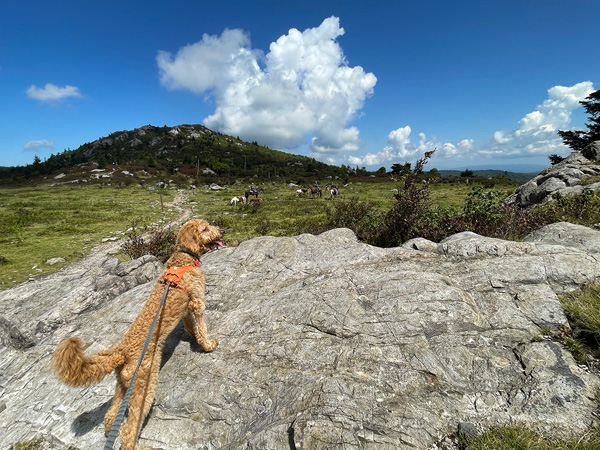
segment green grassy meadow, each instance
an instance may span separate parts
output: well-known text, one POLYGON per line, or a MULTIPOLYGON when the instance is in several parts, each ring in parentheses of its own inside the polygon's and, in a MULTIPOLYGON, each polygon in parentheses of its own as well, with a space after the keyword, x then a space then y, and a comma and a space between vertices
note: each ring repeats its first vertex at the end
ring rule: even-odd
MULTIPOLYGON (((161 195, 156 192, 133 187, 115 188, 98 185, 82 186, 70 185, 38 186, 0 189, 0 289, 8 288, 31 277, 46 274, 78 260, 103 239, 113 237, 129 228, 137 216, 148 223, 156 222, 162 219, 161 195), (59 257, 65 259, 65 263, 47 264, 47 260, 59 257)), ((162 194, 163 204, 173 200, 174 191, 164 190, 162 194)), ((173 217, 175 212, 164 207, 165 220, 173 217)))
MULTIPOLYGON (((124 186, 65 184, 39 184, 34 186, 0 187, 0 289, 9 288, 32 277, 39 277, 57 270, 80 259, 105 238, 121 236, 135 223, 139 226, 152 226, 161 220, 170 221, 180 213, 168 205, 180 191, 184 199, 183 208, 191 209, 194 217, 203 217, 226 230, 225 243, 233 247, 245 240, 262 235, 287 236, 298 234, 325 220, 328 208, 336 201, 325 195, 321 198, 310 198, 308 194, 296 195, 297 188, 282 181, 255 184, 264 187, 261 204, 230 206, 232 196, 243 196, 247 183, 230 185, 222 190, 211 190, 204 187, 178 190, 173 188, 150 190, 132 185, 124 186), (65 262, 52 265, 45 263, 52 258, 64 258, 65 262)), ((369 200, 375 209, 389 209, 394 199, 392 190, 397 187, 396 181, 354 181, 340 188, 339 199, 369 200)), ((472 186, 461 183, 441 183, 432 185, 432 200, 439 206, 460 206, 472 186)), ((511 186, 503 188, 507 195, 515 189, 511 186)))

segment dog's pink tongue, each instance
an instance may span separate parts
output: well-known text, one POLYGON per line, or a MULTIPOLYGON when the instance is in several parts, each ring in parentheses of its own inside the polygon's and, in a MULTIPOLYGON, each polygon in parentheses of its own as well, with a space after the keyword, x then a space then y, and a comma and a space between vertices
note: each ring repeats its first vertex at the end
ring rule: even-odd
POLYGON ((215 242, 218 246, 222 247, 224 245, 222 241, 218 240, 214 241, 214 244, 215 242))

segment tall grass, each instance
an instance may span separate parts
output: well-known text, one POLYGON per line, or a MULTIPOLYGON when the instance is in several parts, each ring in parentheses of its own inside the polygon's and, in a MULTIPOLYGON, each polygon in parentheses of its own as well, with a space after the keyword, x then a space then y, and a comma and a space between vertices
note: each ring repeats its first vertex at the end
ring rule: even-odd
POLYGON ((587 333, 590 333, 600 344, 600 283, 591 283, 582 290, 560 296, 561 302, 565 310, 576 326, 587 333))

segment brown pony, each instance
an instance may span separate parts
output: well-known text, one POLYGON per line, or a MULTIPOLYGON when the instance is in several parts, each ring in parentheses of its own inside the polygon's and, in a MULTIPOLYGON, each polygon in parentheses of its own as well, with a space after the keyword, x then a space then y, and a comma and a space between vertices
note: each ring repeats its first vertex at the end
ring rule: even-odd
POLYGON ((259 195, 259 193, 264 191, 264 188, 262 187, 256 187, 254 192, 250 190, 246 190, 245 193, 246 203, 248 203, 248 200, 249 196, 254 195, 257 199, 259 195))
POLYGON ((316 194, 318 197, 322 197, 322 192, 321 188, 316 188, 312 185, 310 185, 308 186, 311 192, 311 198, 314 198, 316 194))

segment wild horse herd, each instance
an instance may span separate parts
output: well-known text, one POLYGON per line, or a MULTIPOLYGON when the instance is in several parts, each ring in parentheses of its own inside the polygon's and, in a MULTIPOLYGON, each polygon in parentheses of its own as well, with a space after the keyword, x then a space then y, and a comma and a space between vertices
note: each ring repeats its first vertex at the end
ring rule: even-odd
MULTIPOLYGON (((320 187, 309 185, 307 189, 299 189, 296 191, 296 195, 299 196, 310 192, 310 197, 313 198, 318 197, 322 197, 323 193, 322 189, 320 187)), ((330 185, 328 183, 325 187, 325 191, 330 195, 330 199, 336 198, 338 194, 338 190, 337 185, 334 184, 330 185)))
MULTIPOLYGON (((239 201, 241 203, 260 202, 262 199, 259 198, 260 193, 264 192, 264 187, 251 187, 244 192, 244 197, 234 197, 229 204, 233 205, 237 205, 239 201)), ((323 196, 323 192, 320 187, 309 184, 307 189, 297 189, 296 194, 297 198, 303 194, 310 194, 310 198, 321 197, 323 196)), ((338 188, 336 184, 329 185, 328 183, 325 187, 325 192, 329 195, 331 200, 338 197, 338 188)))

